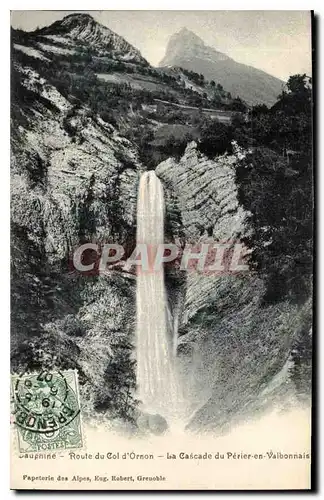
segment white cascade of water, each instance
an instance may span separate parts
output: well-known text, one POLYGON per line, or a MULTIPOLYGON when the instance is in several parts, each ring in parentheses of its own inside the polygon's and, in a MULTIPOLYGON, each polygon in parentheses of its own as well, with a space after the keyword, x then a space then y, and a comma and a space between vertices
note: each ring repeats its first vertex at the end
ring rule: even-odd
MULTIPOLYGON (((176 359, 171 337, 171 332, 168 332, 167 303, 163 269, 145 271, 139 266, 137 281, 137 316, 136 339, 138 397, 142 404, 142 410, 148 413, 157 413, 165 418, 169 425, 180 419, 183 407, 183 398, 175 363, 176 359)), ((164 215, 165 209, 163 188, 161 182, 152 170, 142 174, 140 179, 137 208, 137 244, 146 244, 152 259, 159 244, 164 243, 164 215)))

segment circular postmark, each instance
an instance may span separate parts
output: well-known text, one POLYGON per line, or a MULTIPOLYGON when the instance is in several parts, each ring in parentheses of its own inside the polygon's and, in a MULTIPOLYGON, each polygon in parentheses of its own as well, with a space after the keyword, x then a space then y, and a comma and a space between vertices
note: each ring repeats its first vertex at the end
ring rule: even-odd
POLYGON ((60 372, 43 371, 38 374, 25 374, 18 376, 15 381, 13 389, 15 422, 18 427, 26 431, 44 434, 49 438, 54 436, 63 427, 68 425, 79 415, 80 411, 76 393, 68 383, 64 375, 60 372))

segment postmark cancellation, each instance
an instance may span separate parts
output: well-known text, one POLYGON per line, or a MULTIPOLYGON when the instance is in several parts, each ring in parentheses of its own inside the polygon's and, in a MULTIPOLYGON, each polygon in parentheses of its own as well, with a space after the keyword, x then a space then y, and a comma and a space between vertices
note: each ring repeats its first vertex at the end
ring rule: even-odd
POLYGON ((12 410, 12 421, 15 428, 20 453, 65 449, 81 448, 83 444, 77 371, 73 370, 59 371, 50 371, 44 370, 38 373, 15 374, 11 376, 12 410))

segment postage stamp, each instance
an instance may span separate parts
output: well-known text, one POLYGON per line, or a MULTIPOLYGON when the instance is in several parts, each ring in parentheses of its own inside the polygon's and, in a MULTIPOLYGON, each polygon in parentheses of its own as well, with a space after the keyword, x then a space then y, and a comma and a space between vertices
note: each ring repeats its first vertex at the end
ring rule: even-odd
POLYGON ((83 446, 77 373, 73 370, 61 371, 49 371, 45 370, 38 373, 15 375, 11 376, 12 399, 13 405, 12 412, 13 422, 17 430, 19 451, 26 453, 40 451, 79 448, 83 446))

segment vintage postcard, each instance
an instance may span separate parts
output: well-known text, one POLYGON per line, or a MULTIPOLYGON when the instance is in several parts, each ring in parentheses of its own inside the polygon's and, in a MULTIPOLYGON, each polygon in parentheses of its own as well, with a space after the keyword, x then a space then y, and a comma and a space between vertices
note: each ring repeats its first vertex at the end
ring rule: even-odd
POLYGON ((312 12, 304 11, 56 11, 11 11, 11 294, 12 300, 11 361, 11 488, 21 490, 307 490, 312 488, 311 411, 312 407, 313 239, 313 165, 312 12))

